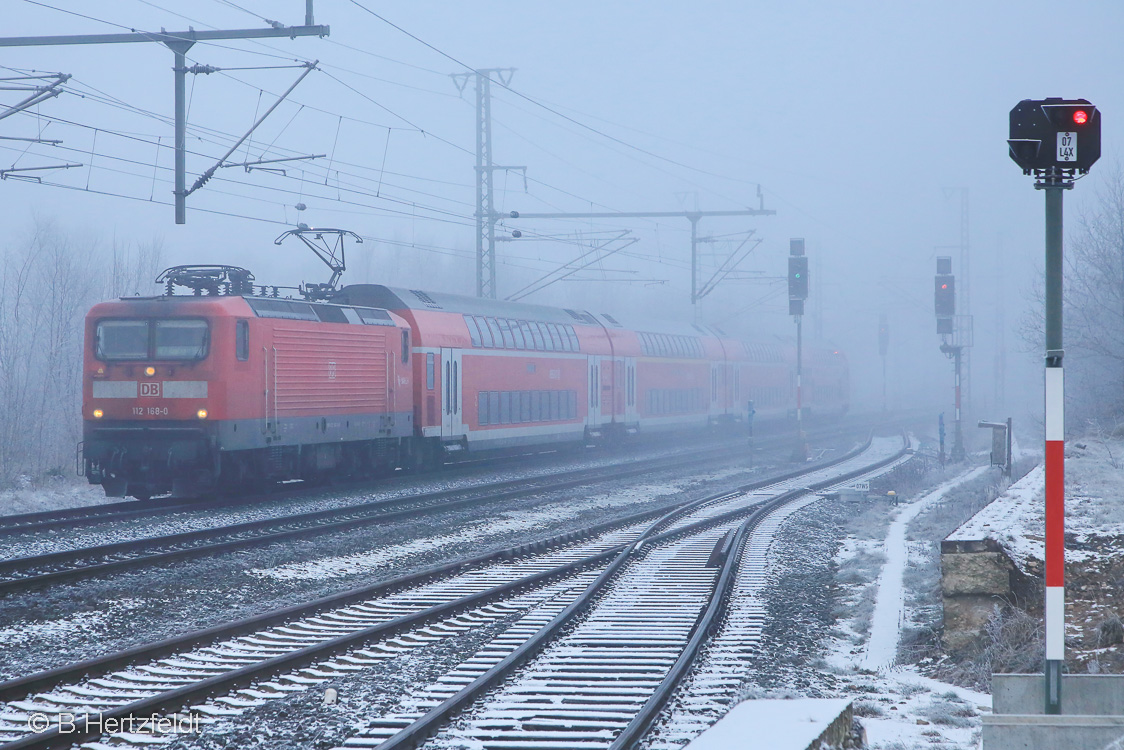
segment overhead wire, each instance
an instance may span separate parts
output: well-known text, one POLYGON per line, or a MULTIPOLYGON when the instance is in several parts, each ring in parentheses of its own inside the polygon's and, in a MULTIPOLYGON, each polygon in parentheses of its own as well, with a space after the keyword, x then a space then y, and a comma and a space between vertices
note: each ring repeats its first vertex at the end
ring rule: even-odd
MULTIPOLYGON (((408 124, 419 132, 424 136, 429 136, 446 144, 466 154, 472 154, 472 152, 446 139, 434 135, 423 128, 415 124, 406 118, 398 115, 362 92, 331 74, 326 74, 331 78, 349 90, 375 105, 380 107, 408 124)), ((137 32, 137 30, 126 26, 83 14, 49 5, 35 0, 24 0, 30 3, 61 12, 81 17, 98 22, 107 24, 139 33, 152 33, 150 32, 137 32)), ((583 200, 586 200, 573 193, 557 187, 539 179, 529 177, 527 180, 548 189, 553 190, 565 195, 583 200)), ((169 119, 155 114, 157 113, 146 112, 141 108, 130 105, 128 103, 118 99, 116 106, 127 108, 135 112, 150 116, 154 116, 159 120, 168 123, 169 119)), ((358 165, 350 164, 351 167, 361 169, 368 170, 379 173, 380 180, 387 174, 393 174, 410 179, 420 179, 413 175, 406 175, 395 173, 388 173, 383 169, 378 169, 364 165, 358 165)), ((632 144, 628 144, 598 131, 560 113, 554 113, 588 130, 609 137, 610 140, 615 140, 626 146, 633 148, 632 144)), ((342 117, 360 122, 371 126, 385 128, 389 131, 392 127, 380 124, 382 123, 372 123, 368 121, 360 121, 355 118, 339 115, 317 108, 312 108, 324 114, 331 114, 335 116, 342 117)), ((436 50, 436 49, 416 37, 393 24, 374 13, 360 4, 352 0, 354 4, 378 17, 401 31, 414 38, 426 46, 436 50)), ((375 80, 383 80, 376 77, 363 74, 356 71, 347 71, 347 69, 342 69, 335 66, 327 66, 337 69, 345 71, 349 74, 369 78, 375 80)), ((147 2, 147 0, 140 0, 145 4, 150 6, 173 14, 186 19, 187 17, 169 10, 161 7, 153 3, 147 2)), ((170 148, 161 143, 161 136, 150 136, 157 139, 154 143, 149 139, 147 142, 156 147, 158 151, 162 148, 170 148)), ((403 202, 415 209, 419 209, 425 211, 432 211, 433 208, 420 205, 415 202, 403 202)), ((530 102, 543 107, 539 102, 508 87, 515 95, 525 99, 530 102)), ((244 11, 264 20, 268 20, 263 17, 253 13, 233 3, 223 3, 244 11)), ((401 63, 401 61, 394 61, 432 73, 440 75, 439 71, 435 71, 431 69, 423 68, 420 66, 415 66, 408 63, 401 63)), ((210 130, 214 135, 211 137, 226 138, 230 138, 229 134, 223 134, 219 131, 210 130)), ((385 196, 381 196, 381 184, 373 197, 386 200, 385 196)), ((455 59, 448 55, 444 55, 463 67, 472 70, 468 66, 455 59)), ((325 182, 330 178, 331 168, 324 171, 325 182)), ((427 194, 440 200, 449 200, 442 196, 438 196, 434 194, 427 194)), ((342 185, 339 183, 338 178, 339 171, 336 169, 337 177, 337 189, 342 189, 342 185)), ((233 49, 239 51, 247 51, 240 48, 225 47, 224 45, 215 45, 218 46, 223 46, 228 49, 233 49)), ((246 85, 249 85, 233 76, 227 76, 230 78, 246 85)), ((293 192, 278 188, 267 188, 265 189, 279 190, 282 192, 293 192)), ((432 182, 437 182, 445 184, 457 184, 444 181, 439 181, 429 180, 432 182)), ((336 43, 341 46, 353 49, 357 49, 341 43, 336 43)), ((348 192, 356 192, 352 187, 344 189, 348 192)), ((242 183, 238 181, 231 181, 237 184, 251 186, 246 183, 242 183)), ((285 59, 293 59, 287 58, 281 55, 269 55, 285 59)), ((560 159, 562 161, 572 168, 575 166, 560 159)), ((657 158, 662 158, 657 154, 649 154, 657 158)), ((253 54, 265 54, 259 52, 249 51, 253 54)), ((399 189, 411 190, 411 189, 398 186, 399 189)), ((540 197, 537 199, 551 205, 540 197)), ((154 176, 157 171, 155 167, 158 166, 154 164, 154 176)), ((534 145, 536 145, 528 139, 523 139, 534 145)), ((124 135, 124 133, 119 132, 115 135, 124 135)), ((688 165, 678 165, 690 168, 692 168, 688 165)), ((426 194, 420 191, 413 191, 422 194, 426 194)), ((614 210, 606 206, 606 210, 614 210)), ((543 109, 551 110, 550 106, 543 109)), ((70 123, 73 125, 81 125, 77 123, 70 123)), ((107 155, 105 155, 109 158, 117 158, 107 155)), ((665 160, 674 163, 674 160, 665 160)), ((267 150, 272 149, 272 144, 267 150)), ((362 52, 367 52, 363 50, 356 50, 362 52)), ((374 55, 376 57, 382 57, 384 56, 374 55)), ((439 93, 430 91, 428 93, 439 93)), ((354 177, 359 177, 356 175, 350 175, 354 177)), ((360 177, 358 179, 369 179, 360 177)), ((262 187, 255 185, 251 187, 262 187)), ((459 183, 458 186, 464 186, 459 183)), ((363 206, 369 208, 374 208, 367 206, 363 206)), ((385 58, 389 60, 391 58, 385 58)), ((298 104, 296 101, 294 104, 298 104)), ((334 200, 330 198, 328 200, 334 200)), ((600 206, 601 204, 595 204, 600 206)), ((62 122, 61 118, 59 121, 62 122)), ((546 149, 541 149, 545 151, 546 149)))
MULTIPOLYGON (((756 186, 757 182, 723 175, 675 160, 626 141, 580 121, 538 100, 515 89, 501 81, 497 81, 501 88, 575 125, 632 150, 685 169, 710 176, 756 186)), ((471 72, 475 72, 474 68, 417 36, 367 7, 357 0, 349 0, 352 4, 431 50, 471 72)))
MULTIPOLYGON (((391 112, 393 114, 409 124, 424 136, 427 136, 446 144, 466 154, 470 155, 473 153, 465 148, 446 139, 436 135, 414 124, 405 118, 400 116, 395 113, 391 112)), ((119 28, 127 29, 139 33, 152 33, 150 32, 139 32, 135 29, 124 25, 91 16, 86 16, 83 14, 76 14, 88 19, 119 28)), ((173 14, 190 21, 208 26, 210 25, 180 14, 176 13, 160 6, 147 0, 141 0, 147 5, 173 14)), ((356 88, 345 83, 334 76, 330 76, 350 90, 366 99, 367 100, 386 110, 385 106, 380 104, 356 89, 356 88)), ((120 102, 125 106, 129 107, 140 113, 155 117, 160 120, 166 123, 170 122, 170 118, 146 111, 140 108, 129 105, 124 102, 120 102)), ((376 127, 385 128, 393 127, 391 126, 387 126, 380 123, 374 123, 345 115, 342 115, 344 118, 376 127)), ((575 197, 574 194, 557 187, 550 185, 544 181, 535 179, 534 181, 544 186, 575 197)), ((41 5, 48 8, 61 12, 74 14, 74 12, 48 5, 35 0, 35 4, 41 5)), ((251 87, 253 86, 237 78, 237 77, 227 74, 227 77, 251 87)), ((211 45, 222 47, 228 49, 234 49, 238 51, 246 51, 239 48, 235 48, 224 45, 211 45)), ((317 111, 336 116, 340 116, 322 109, 313 107, 317 111)), ((437 71, 422 68, 430 72, 437 73, 437 71)), ((353 74, 362 75, 354 71, 348 71, 353 74)), ((279 55, 270 55, 274 57, 282 57, 279 55)), ((285 59, 293 59, 288 57, 283 57, 285 59)), ((255 52, 253 54, 265 54, 255 52)), ((193 63, 198 61, 192 60, 193 63)), ((294 100, 295 104, 299 103, 294 100)), ((327 72, 322 70, 321 72, 327 72)))

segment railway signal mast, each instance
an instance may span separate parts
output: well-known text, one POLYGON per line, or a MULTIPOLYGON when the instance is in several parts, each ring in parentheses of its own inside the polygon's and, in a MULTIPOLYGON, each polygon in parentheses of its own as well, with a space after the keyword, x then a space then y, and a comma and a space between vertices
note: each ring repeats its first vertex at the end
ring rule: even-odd
POLYGON ((1096 107, 1084 99, 1021 100, 1010 112, 1009 154, 1024 173, 1036 177, 1034 188, 1045 192, 1045 552, 1045 713, 1061 714, 1061 678, 1064 655, 1064 453, 1063 296, 1063 190, 1072 189, 1075 176, 1086 174, 1101 155, 1101 116, 1096 107))
POLYGON ((969 316, 956 316, 955 277, 952 273, 952 258, 947 256, 937 257, 937 272, 934 278, 934 306, 937 322, 937 332, 943 339, 939 350, 954 361, 954 378, 955 408, 953 445, 949 456, 952 461, 962 461, 967 457, 963 444, 962 421, 962 370, 964 349, 971 346, 971 329, 969 316), (968 318, 968 323, 964 325, 963 318, 968 318))
POLYGON ((805 253, 805 242, 803 238, 791 238, 790 243, 790 255, 788 259, 789 312, 795 319, 797 335, 796 362, 796 408, 797 442, 794 450, 793 459, 799 461, 807 461, 808 451, 805 433, 803 429, 802 378, 802 322, 805 304, 809 292, 808 259, 805 253))
POLYGON ((878 344, 882 367, 882 411, 887 412, 887 358, 889 345, 888 314, 882 313, 879 317, 879 329, 878 344))

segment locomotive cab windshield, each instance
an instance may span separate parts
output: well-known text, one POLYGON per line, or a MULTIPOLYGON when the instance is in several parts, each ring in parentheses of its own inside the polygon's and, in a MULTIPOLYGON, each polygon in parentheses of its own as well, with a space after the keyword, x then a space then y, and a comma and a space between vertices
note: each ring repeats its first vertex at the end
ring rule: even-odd
POLYGON ((96 357, 104 361, 179 360, 196 361, 205 359, 208 353, 210 338, 209 326, 206 320, 195 318, 170 318, 149 320, 103 320, 98 322, 96 330, 96 357))

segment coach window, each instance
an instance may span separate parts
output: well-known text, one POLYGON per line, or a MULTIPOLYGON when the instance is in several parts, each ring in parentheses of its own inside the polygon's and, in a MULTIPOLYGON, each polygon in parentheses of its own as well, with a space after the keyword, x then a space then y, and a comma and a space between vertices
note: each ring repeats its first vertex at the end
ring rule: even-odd
POLYGON ((580 351, 580 346, 574 327, 566 324, 565 329, 570 341, 572 351, 580 351))
POLYGON ((426 386, 428 390, 432 390, 434 387, 435 373, 435 361, 433 353, 426 353, 426 386))
POLYGON ((478 424, 481 426, 485 426, 489 424, 490 417, 488 407, 489 400, 488 397, 488 393, 482 391, 478 393, 478 424))
POLYGON ((503 344, 504 348, 511 349, 515 348, 514 338, 510 328, 510 323, 507 319, 499 318, 496 321, 502 336, 503 344))
POLYGON ((482 345, 481 336, 474 318, 468 315, 464 315, 464 319, 469 332, 471 342, 474 347, 481 347, 482 345))
POLYGON ((236 323, 236 356, 237 360, 242 361, 248 360, 249 354, 249 326, 247 320, 238 320, 236 323))
POLYGON ((521 349, 526 349, 530 348, 530 344, 529 339, 525 338, 522 325, 522 321, 512 320, 509 322, 514 339, 516 348, 521 349))
POLYGON ((473 320, 474 320, 479 331, 482 347, 490 348, 494 346, 492 335, 485 318, 478 316, 474 316, 473 320))
POLYGON ((532 326, 528 321, 520 320, 519 323, 519 327, 524 339, 525 348, 531 350, 538 349, 539 347, 535 342, 533 336, 532 326))
POLYGON ((533 329, 537 332, 537 338, 541 343, 540 350, 547 351, 552 351, 552 345, 544 323, 533 322, 532 325, 533 329))
POLYGON ((403 364, 408 363, 409 357, 409 330, 401 330, 401 345, 402 349, 401 354, 401 360, 403 364))
POLYGON ((459 413, 459 405, 458 372, 458 363, 454 361, 453 364, 453 413, 455 414, 459 413))
POLYGON ((497 348, 504 348, 505 344, 503 335, 498 322, 495 318, 488 317, 486 320, 488 327, 491 332, 493 341, 493 346, 497 348))
POLYGON ((451 414, 451 379, 450 375, 451 371, 451 365, 447 360, 446 364, 445 381, 445 414, 451 414))
POLYGON ((565 351, 560 333, 558 330, 556 325, 552 323, 546 324, 554 346, 554 350, 559 351, 565 351))

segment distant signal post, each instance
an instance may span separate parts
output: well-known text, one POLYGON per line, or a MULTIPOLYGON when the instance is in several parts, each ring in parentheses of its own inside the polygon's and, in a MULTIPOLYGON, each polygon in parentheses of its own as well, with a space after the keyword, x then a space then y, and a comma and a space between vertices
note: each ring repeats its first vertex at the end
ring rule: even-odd
POLYGON ((797 336, 796 359, 796 412, 797 440, 793 456, 794 460, 807 461, 808 451, 805 433, 803 429, 802 376, 802 319, 809 290, 808 267, 808 259, 805 253, 805 243, 803 238, 792 238, 790 242, 789 271, 788 279, 789 291, 789 312, 795 318, 797 336))
POLYGON ((1072 189, 1075 175, 1087 173, 1101 155, 1101 114, 1088 100, 1048 98, 1043 100, 1023 100, 1010 111, 1009 154, 1024 173, 1036 177, 1035 188, 1045 192, 1045 576, 1045 713, 1061 714, 1061 680, 1064 652, 1064 393, 1062 324, 1063 304, 1063 190, 1072 189))

